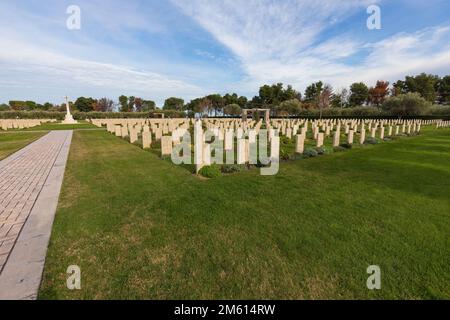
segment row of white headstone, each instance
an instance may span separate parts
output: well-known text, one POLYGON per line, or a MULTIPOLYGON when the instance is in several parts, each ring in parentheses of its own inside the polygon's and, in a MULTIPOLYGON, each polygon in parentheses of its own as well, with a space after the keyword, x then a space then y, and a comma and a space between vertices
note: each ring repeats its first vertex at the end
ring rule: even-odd
POLYGON ((436 124, 436 128, 443 128, 450 127, 450 120, 445 120, 447 121, 441 120, 439 120, 436 124))
POLYGON ((57 120, 45 119, 0 119, 0 130, 7 131, 7 130, 16 129, 25 129, 35 127, 48 122, 54 122, 57 120))
POLYGON ((215 137, 215 141, 223 144, 223 150, 233 157, 236 148, 237 164, 249 163, 253 158, 251 145, 256 143, 256 138, 263 126, 267 129, 270 146, 270 155, 273 159, 279 152, 279 136, 295 139, 295 152, 302 154, 305 148, 305 142, 309 139, 313 139, 316 147, 323 147, 326 137, 332 137, 332 146, 337 148, 341 143, 341 139, 345 139, 345 143, 350 144, 355 143, 355 138, 359 137, 358 144, 364 144, 368 137, 383 139, 394 136, 415 134, 420 133, 422 126, 436 124, 439 128, 449 123, 441 120, 393 120, 389 119, 375 120, 349 119, 332 120, 284 119, 274 119, 269 122, 256 121, 250 120, 244 121, 236 119, 207 119, 203 120, 185 119, 102 119, 102 120, 91 121, 98 126, 106 125, 108 131, 120 137, 129 139, 130 143, 136 143, 141 137, 143 149, 151 148, 153 139, 161 142, 161 156, 170 156, 174 147, 181 143, 182 138, 187 131, 195 127, 194 134, 194 162, 197 166, 197 171, 202 167, 214 162, 211 156, 211 145, 207 138, 206 132, 211 133, 215 137))

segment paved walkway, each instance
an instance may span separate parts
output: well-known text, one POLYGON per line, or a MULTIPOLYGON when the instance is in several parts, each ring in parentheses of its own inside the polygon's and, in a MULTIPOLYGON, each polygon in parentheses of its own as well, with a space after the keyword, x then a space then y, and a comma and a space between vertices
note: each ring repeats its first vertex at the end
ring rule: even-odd
POLYGON ((36 298, 42 275, 48 243, 50 237, 53 220, 57 205, 72 136, 72 131, 53 131, 0 162, 0 299, 32 299, 36 298))

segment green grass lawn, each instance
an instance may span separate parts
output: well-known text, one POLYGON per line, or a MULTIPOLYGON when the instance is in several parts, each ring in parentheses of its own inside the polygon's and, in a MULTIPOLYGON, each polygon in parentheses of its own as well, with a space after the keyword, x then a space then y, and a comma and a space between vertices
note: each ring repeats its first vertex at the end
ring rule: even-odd
POLYGON ((19 150, 46 134, 46 132, 33 132, 1 133, 0 131, 0 160, 1 160, 19 150))
POLYGON ((315 158, 282 163, 279 174, 271 177, 262 177, 256 169, 211 180, 199 179, 184 168, 176 166, 119 138, 102 131, 75 131, 39 296, 43 299, 366 299, 419 299, 450 298, 449 278, 450 274, 450 130, 435 130, 425 129, 422 135, 315 158), (66 287, 66 267, 74 264, 80 266, 82 275, 82 290, 69 291, 66 287), (382 273, 382 290, 370 291, 366 287, 368 265, 380 265, 382 273))
POLYGON ((67 130, 88 129, 101 129, 86 121, 79 121, 79 123, 77 124, 72 125, 68 124, 62 124, 58 122, 56 123, 45 123, 39 126, 34 127, 21 130, 21 131, 25 131, 54 130, 67 130))

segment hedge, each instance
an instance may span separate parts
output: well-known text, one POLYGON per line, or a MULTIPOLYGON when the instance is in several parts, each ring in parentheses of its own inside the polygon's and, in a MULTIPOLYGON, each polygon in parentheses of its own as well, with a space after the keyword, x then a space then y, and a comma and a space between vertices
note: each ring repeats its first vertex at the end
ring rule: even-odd
MULTIPOLYGON (((75 120, 95 119, 118 118, 153 118, 155 113, 163 113, 165 117, 174 118, 183 118, 187 115, 183 112, 167 110, 162 111, 158 111, 144 112, 86 112, 73 112, 73 116, 75 120)), ((52 119, 63 120, 65 116, 65 112, 34 111, 2 111, 0 114, 0 119, 52 119)))
MULTIPOLYGON (((357 107, 353 108, 334 108, 324 109, 322 112, 322 118, 352 118, 379 119, 383 118, 388 119, 398 119, 398 116, 374 107, 357 107)), ((81 112, 74 111, 73 115, 76 120, 116 118, 153 118, 155 113, 163 113, 166 118, 186 118, 186 112, 166 110, 156 110, 158 111, 144 112, 139 113, 137 112, 81 112)), ((0 111, 0 119, 52 119, 63 120, 65 116, 65 112, 40 111, 0 111)), ((439 119, 450 120, 450 106, 433 106, 426 115, 408 116, 401 117, 404 119, 410 119, 414 118, 425 119, 439 119)), ((303 110, 298 114, 289 118, 308 118, 315 119, 320 117, 320 110, 315 109, 313 110, 303 110)), ((222 118, 240 118, 241 117, 225 117, 222 118)), ((189 117, 193 117, 193 113, 189 113, 189 117)), ((285 117, 275 117, 273 118, 287 118, 285 117)), ((216 116, 213 118, 221 118, 216 116)))

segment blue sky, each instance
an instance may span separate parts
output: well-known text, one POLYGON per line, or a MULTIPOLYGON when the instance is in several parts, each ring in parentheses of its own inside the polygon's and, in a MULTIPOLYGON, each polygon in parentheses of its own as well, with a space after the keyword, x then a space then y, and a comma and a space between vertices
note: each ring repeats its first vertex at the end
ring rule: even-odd
POLYGON ((322 80, 338 90, 356 81, 364 81, 372 86, 377 80, 394 81, 410 74, 425 72, 442 75, 450 74, 450 1, 444 0, 284 0, 127 0, 39 0, 2 0, 0 4, 0 102, 6 102, 13 99, 60 103, 65 95, 72 97, 84 96, 116 98, 122 94, 155 100, 159 106, 168 96, 178 96, 187 100, 207 94, 233 92, 250 97, 256 94, 260 85, 280 82, 291 84, 301 92, 310 82, 322 80), (377 4, 381 8, 382 30, 367 30, 367 6, 377 4), (68 30, 66 25, 68 5, 78 5, 81 10, 81 30, 68 30))

